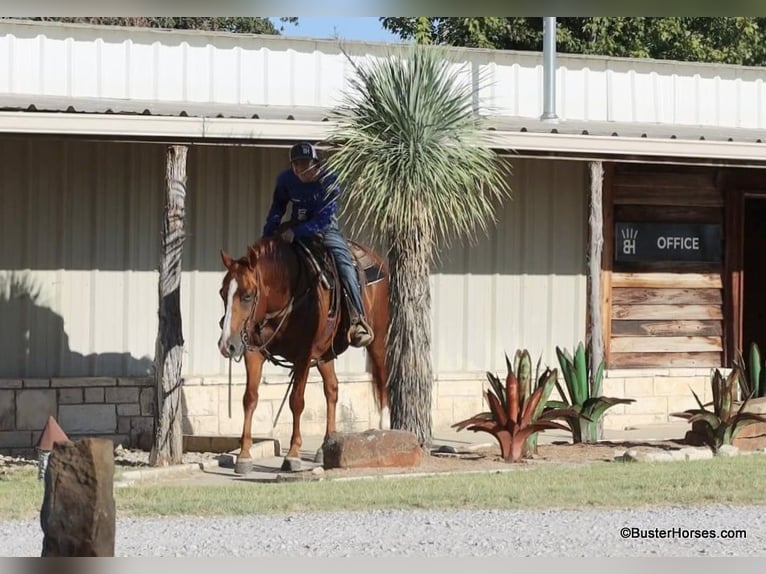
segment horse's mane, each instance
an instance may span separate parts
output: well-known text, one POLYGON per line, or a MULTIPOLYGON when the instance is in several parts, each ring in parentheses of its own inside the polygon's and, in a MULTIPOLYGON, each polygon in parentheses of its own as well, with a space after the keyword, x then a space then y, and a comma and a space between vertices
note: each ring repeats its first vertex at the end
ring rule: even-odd
MULTIPOLYGON (((287 257, 289 250, 287 245, 274 238, 263 238, 254 243, 249 246, 255 251, 257 263, 266 265, 260 265, 262 271, 268 276, 269 280, 289 285, 291 284, 290 261, 287 257)), ((239 265, 246 267, 250 266, 248 256, 243 256, 237 261, 239 265)))

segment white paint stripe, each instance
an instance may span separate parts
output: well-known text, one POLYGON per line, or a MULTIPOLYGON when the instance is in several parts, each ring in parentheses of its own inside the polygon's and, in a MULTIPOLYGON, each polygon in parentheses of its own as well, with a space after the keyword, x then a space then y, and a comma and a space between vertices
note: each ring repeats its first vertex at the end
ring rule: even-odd
POLYGON ((231 329, 231 317, 233 302, 233 298, 238 289, 238 285, 235 278, 233 278, 230 283, 227 298, 226 311, 222 328, 221 344, 223 349, 224 348, 228 347, 228 342, 231 335, 230 331, 231 329))

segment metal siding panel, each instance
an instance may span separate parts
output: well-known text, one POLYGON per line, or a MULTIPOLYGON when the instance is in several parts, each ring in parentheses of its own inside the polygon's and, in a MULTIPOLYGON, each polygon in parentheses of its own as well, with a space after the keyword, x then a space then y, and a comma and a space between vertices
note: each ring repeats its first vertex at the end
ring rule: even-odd
POLYGON ((72 80, 71 93, 72 97, 96 97, 100 95, 98 92, 99 87, 98 82, 98 77, 101 71, 99 59, 98 47, 96 43, 89 41, 75 40, 72 44, 71 76, 72 80))
MULTIPOLYGON (((39 66, 41 91, 48 95, 57 95, 64 96, 68 95, 67 85, 68 81, 68 46, 66 40, 48 39, 40 38, 40 64, 39 66)), ((2 48, 0 48, 0 53, 3 53, 2 48)))
POLYGON ((719 115, 719 101, 717 81, 713 78, 705 78, 695 75, 692 81, 694 82, 694 99, 689 101, 685 102, 686 107, 695 110, 695 124, 701 124, 707 123, 715 124, 719 115))
POLYGON ((545 362, 555 361, 555 345, 572 346, 584 336, 585 277, 584 272, 585 191, 583 185, 584 171, 580 164, 556 162, 554 171, 540 161, 517 161, 512 183, 515 197, 501 212, 499 225, 474 248, 449 250, 454 255, 442 262, 432 280, 433 306, 433 356, 435 372, 443 374, 481 373, 485 370, 505 371, 504 353, 512 354, 517 348, 527 347, 536 359, 541 353, 545 362))
POLYGON ((599 66, 597 69, 595 65, 586 69, 586 90, 584 97, 586 104, 587 113, 583 119, 599 121, 603 121, 607 119, 608 115, 608 75, 605 66, 599 66))
POLYGON ((234 47, 230 47, 224 48, 220 47, 213 50, 211 54, 211 75, 212 85, 210 91, 212 100, 217 102, 226 103, 240 103, 239 93, 238 82, 239 75, 237 54, 234 47))
POLYGON ((250 105, 262 104, 267 100, 266 95, 268 88, 267 83, 263 80, 267 76, 266 67, 267 63, 265 57, 266 49, 243 49, 241 55, 241 63, 239 72, 241 91, 240 99, 243 104, 250 105))
POLYGON ((297 70, 292 66, 293 60, 293 50, 280 51, 267 49, 268 65, 265 70, 266 76, 265 81, 269 84, 267 98, 264 104, 271 105, 290 105, 294 98, 294 90, 299 86, 312 82, 308 79, 312 72, 308 70, 297 70), (296 78, 299 80, 296 84, 296 78))
POLYGON ((13 50, 13 43, 14 37, 10 34, 0 34, 0 92, 13 92, 12 85, 12 77, 14 57, 13 50))
MULTIPOLYGON (((138 99, 151 100, 155 98, 154 87, 155 53, 152 44, 141 43, 139 38, 133 41, 129 41, 128 46, 129 53, 127 69, 127 79, 128 97, 132 99, 138 99)), ((196 73, 202 73, 202 68, 196 73)))
MULTIPOLYGON (((43 284, 50 309, 30 324, 29 310, 19 309, 9 323, 41 333, 57 329, 63 341, 47 340, 39 358, 44 369, 56 361, 61 375, 142 374, 150 367, 156 333, 157 281, 160 218, 164 197, 164 146, 81 143, 31 144, 23 148, 3 139, 3 161, 26 166, 24 178, 15 170, 1 170, 5 190, 56 206, 42 223, 56 231, 21 260, 5 255, 3 268, 31 268, 30 277, 43 284), (32 156, 55 166, 49 175, 35 175, 32 156), (41 263, 58 240, 62 246, 53 249, 56 261, 46 271, 41 263)), ((499 212, 500 225, 473 248, 453 248, 432 277, 433 295, 434 362, 436 373, 503 371, 503 354, 524 346, 550 360, 555 344, 571 346, 584 334, 584 231, 587 219, 572 214, 585 212, 584 167, 576 162, 516 161, 512 184, 515 198, 499 212)), ((218 252, 221 246, 240 256, 248 242, 257 237, 269 205, 274 177, 285 165, 284 149, 193 147, 190 154, 187 199, 188 224, 182 290, 185 341, 184 376, 226 376, 227 365, 217 352, 218 320, 223 307, 217 292, 223 275, 218 252)), ((32 232, 19 225, 29 217, 3 209, 3 238, 18 246, 40 231, 37 222, 32 232)), ((338 361, 337 370, 341 377, 366 371, 365 352, 353 348, 338 361)), ((19 359, 0 359, 2 369, 18 377, 19 359)), ((18 339, 3 331, 4 348, 20 351, 18 339)), ((264 375, 286 377, 286 370, 268 365, 264 375)), ((244 365, 234 365, 234 376, 242 376, 244 365)))
POLYGON ((100 66, 101 64, 99 90, 101 97, 107 98, 122 99, 126 98, 128 91, 125 64, 127 60, 128 48, 126 42, 116 42, 106 41, 101 44, 100 66), (122 65, 115 65, 119 62, 122 65))
POLYGON ((179 44, 171 46, 163 46, 157 45, 156 68, 156 96, 158 100, 183 101, 185 97, 185 90, 184 78, 186 71, 184 65, 184 46, 179 44))

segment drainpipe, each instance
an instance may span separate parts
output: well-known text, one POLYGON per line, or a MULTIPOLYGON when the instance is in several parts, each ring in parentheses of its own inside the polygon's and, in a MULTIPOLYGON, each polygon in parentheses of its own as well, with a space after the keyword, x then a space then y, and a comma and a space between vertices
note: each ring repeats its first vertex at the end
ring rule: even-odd
POLYGON ((558 117, 555 112, 555 83, 556 65, 555 61, 556 45, 556 17, 543 17, 543 31, 544 35, 543 42, 544 91, 544 106, 543 113, 540 119, 544 121, 557 121, 558 117))

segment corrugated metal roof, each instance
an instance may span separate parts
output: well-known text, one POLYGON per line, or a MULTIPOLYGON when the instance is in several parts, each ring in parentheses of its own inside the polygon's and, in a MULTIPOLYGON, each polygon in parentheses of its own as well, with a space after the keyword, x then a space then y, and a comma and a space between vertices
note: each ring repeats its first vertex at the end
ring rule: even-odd
MULTIPOLYGON (((330 109, 316 107, 220 104, 177 102, 159 102, 136 100, 55 97, 47 96, 5 96, 0 97, 0 112, 53 112, 93 114, 140 115, 148 116, 282 120, 293 120, 303 122, 327 122, 332 120, 330 109)), ((763 143, 766 138, 766 132, 760 129, 652 123, 572 120, 564 120, 553 122, 524 117, 502 116, 485 116, 486 124, 489 130, 504 132, 550 134, 566 134, 572 136, 609 136, 629 138, 755 143, 763 143)))

